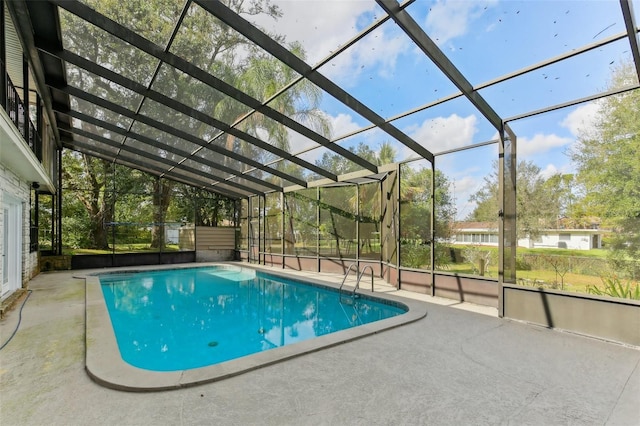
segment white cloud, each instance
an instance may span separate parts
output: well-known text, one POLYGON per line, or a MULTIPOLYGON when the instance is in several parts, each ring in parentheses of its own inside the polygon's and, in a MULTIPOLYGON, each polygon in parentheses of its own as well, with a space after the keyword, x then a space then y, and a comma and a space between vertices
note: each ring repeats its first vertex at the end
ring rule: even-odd
MULTIPOLYGON (((354 121, 352 116, 347 114, 338 114, 337 116, 333 116, 323 113, 332 131, 331 135, 336 136, 343 135, 357 130, 362 127, 355 122, 354 121)), ((289 130, 289 143, 291 148, 291 152, 295 154, 310 147, 319 145, 317 143, 313 142, 299 134, 289 130)), ((299 156, 309 162, 314 163, 322 157, 326 149, 321 147, 319 147, 299 156)))
POLYGON ((429 150, 435 153, 454 148, 462 147, 471 143, 473 139, 473 135, 477 132, 477 117, 473 115, 465 117, 461 117, 456 114, 453 114, 447 117, 438 117, 424 121, 421 125, 406 129, 406 133, 420 144, 429 150))
POLYGON ((592 102, 577 108, 569 114, 561 123, 561 125, 569 130, 576 137, 593 134, 595 130, 595 125, 596 119, 600 111, 600 105, 596 102, 592 102))
POLYGON ((567 174, 571 174, 575 172, 571 163, 569 163, 559 166, 559 167, 554 164, 550 163, 538 174, 543 178, 546 179, 556 174, 560 174, 562 175, 567 174))
POLYGON ((452 197, 455 197, 455 201, 457 213, 456 216, 459 220, 464 218, 476 208, 476 203, 469 200, 472 195, 477 193, 484 184, 484 180, 480 179, 476 176, 466 176, 462 178, 453 180, 454 186, 450 189, 452 197))
POLYGON ((321 72, 328 77, 339 82, 344 86, 352 86, 356 84, 360 76, 365 72, 373 72, 378 76, 388 78, 392 76, 400 56, 409 52, 411 44, 408 38, 399 34, 394 35, 379 29, 342 53, 322 68, 321 72))
MULTIPOLYGON (((252 21, 271 33, 285 36, 287 43, 300 42, 306 51, 306 63, 314 65, 357 35, 363 26, 375 21, 375 14, 381 10, 374 2, 357 0, 315 1, 272 1, 282 10, 282 17, 276 20, 262 15, 253 17, 252 21)), ((398 57, 403 53, 407 52, 411 45, 409 39, 398 30, 392 34, 381 27, 342 53, 334 60, 322 68, 322 73, 344 85, 354 85, 364 69, 370 71, 374 66, 376 74, 385 77, 390 76, 395 68, 398 57)))
POLYGON ((317 143, 296 132, 292 131, 291 129, 287 129, 290 151, 293 153, 297 153, 299 152, 317 145, 317 143))
POLYGON ((252 18, 253 23, 257 23, 271 33, 284 35, 288 43, 296 41, 301 43, 306 50, 308 63, 314 64, 357 34, 359 29, 358 21, 364 13, 373 13, 376 9, 376 3, 367 1, 307 1, 277 0, 271 2, 279 7, 282 12, 282 17, 276 20, 260 15, 252 18))
POLYGON ((437 2, 430 10, 426 17, 425 27, 429 35, 440 47, 449 41, 466 34, 472 21, 479 17, 487 8, 498 2, 494 0, 480 1, 441 0, 437 2))
POLYGON ((348 114, 340 113, 336 117, 326 114, 325 114, 330 124, 332 132, 333 137, 337 137, 351 132, 357 130, 362 127, 353 121, 353 116, 348 114))
POLYGON ((521 137, 517 138, 517 143, 518 155, 522 156, 526 156, 534 154, 541 154, 553 149, 569 145, 575 141, 571 138, 560 137, 554 134, 536 134, 533 138, 521 137))
POLYGON ((538 174, 545 180, 552 176, 557 174, 560 173, 559 169, 553 164, 548 164, 545 169, 541 170, 542 171, 538 174))
POLYGON ((479 180, 474 176, 466 176, 462 178, 454 180, 456 194, 456 198, 461 198, 461 194, 467 194, 476 193, 480 186, 484 184, 484 180, 479 180))
MULTIPOLYGON (((346 134, 359 129, 361 126, 354 122, 351 115, 341 113, 336 116, 332 116, 328 114, 321 112, 331 129, 331 137, 334 137, 346 134)), ((318 145, 318 144, 294 131, 288 128, 289 141, 289 145, 292 153, 294 154, 309 148, 318 145)))

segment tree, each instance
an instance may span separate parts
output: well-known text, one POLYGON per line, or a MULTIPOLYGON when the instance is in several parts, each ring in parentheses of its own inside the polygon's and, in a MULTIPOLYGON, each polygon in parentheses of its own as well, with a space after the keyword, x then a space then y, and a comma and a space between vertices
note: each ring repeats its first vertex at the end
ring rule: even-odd
POLYGON ((116 194, 126 193, 136 189, 140 190, 144 178, 142 173, 97 158, 71 151, 65 150, 63 154, 63 167, 62 174, 64 185, 63 194, 64 198, 63 211, 65 217, 71 219, 72 223, 68 220, 64 231, 65 237, 89 248, 105 250, 109 249, 108 238, 108 227, 116 218, 116 194), (79 205, 83 206, 87 215, 88 221, 80 220, 78 210, 79 205))
MULTIPOLYGON (((356 185, 339 186, 321 189, 320 214, 320 231, 324 239, 335 241, 336 250, 339 250, 341 241, 354 241, 356 234, 356 229, 352 224, 357 220, 359 228, 359 239, 358 244, 362 244, 361 250, 367 249, 372 251, 371 238, 379 232, 380 212, 380 190, 379 185, 360 185, 356 190, 356 185)), ((396 151, 388 141, 381 144, 378 153, 364 142, 360 142, 353 151, 357 155, 370 163, 378 165, 392 163, 395 159, 396 151)), ((339 175, 362 170, 361 166, 335 153, 325 152, 323 156, 315 163, 319 166, 339 175)))
MULTIPOLYGON (((517 164, 516 177, 516 226, 518 238, 537 238, 545 228, 555 227, 560 214, 564 210, 563 205, 564 201, 560 201, 560 196, 556 191, 560 183, 564 182, 562 177, 555 177, 545 180, 541 175, 541 169, 530 161, 522 160, 517 164)), ((481 189, 470 197, 470 201, 477 202, 476 207, 466 220, 476 221, 497 222, 499 206, 498 201, 498 163, 494 160, 492 173, 484 178, 485 183, 481 189)))
POLYGON ((584 223, 584 219, 574 215, 577 213, 574 207, 578 197, 574 192, 575 178, 573 174, 564 174, 556 173, 546 179, 542 185, 542 191, 548 198, 549 209, 548 212, 548 220, 552 221, 554 217, 560 219, 564 219, 566 224, 573 228, 584 228, 588 225, 584 223))
MULTIPOLYGON (((183 3, 167 0, 134 0, 123 2, 116 0, 88 0, 89 5, 99 12, 131 29, 161 47, 177 53, 188 61, 261 101, 266 101, 297 76, 293 71, 195 4, 191 6, 176 37, 172 38, 171 33, 182 12, 183 3)), ((230 125, 238 123, 236 128, 287 151, 289 134, 285 126, 258 113, 244 119, 250 108, 167 64, 161 64, 156 75, 157 60, 77 18, 71 13, 61 12, 65 47, 99 64, 106 64, 115 72, 140 83, 151 84, 152 89, 230 125)), ((70 66, 68 72, 70 85, 163 122, 206 141, 213 139, 220 132, 209 125, 147 99, 143 102, 141 96, 78 67, 70 66)), ((328 122, 317 108, 322 92, 311 83, 303 81, 269 102, 269 106, 327 136, 329 132, 328 122)), ((150 182, 154 215, 152 223, 163 224, 173 191, 171 182, 164 179, 150 182)), ((281 16, 281 11, 267 0, 245 1, 225 0, 226 5, 241 16, 265 15, 274 19, 281 16)), ((274 159, 274 154, 231 136, 212 142, 264 163, 274 159)), ((80 101, 72 99, 84 113, 127 129, 132 125, 129 119, 80 101)), ((135 122, 134 131, 141 125, 146 136, 168 146, 186 151, 194 151, 193 144, 135 122)), ((219 223, 218 212, 228 211, 228 199, 221 197, 211 202, 213 216, 203 211, 202 204, 197 218, 203 223, 219 223)), ((205 149, 204 154, 219 164, 245 171, 245 167, 229 157, 210 154, 205 149)), ((81 120, 78 125, 84 130, 108 138, 113 138, 112 133, 81 120)), ((294 163, 280 162, 274 167, 299 177, 304 173, 294 163)), ((160 225, 154 226, 152 246, 161 248, 164 233, 160 225)), ((255 177, 281 182, 279 178, 257 170, 251 173, 255 177)), ((305 54, 300 44, 293 43, 289 46, 297 56, 304 59, 305 54)), ((202 174, 219 173, 214 166, 198 166, 202 174)), ((169 159, 182 159, 159 147, 159 153, 169 159)), ((100 181, 88 178, 87 183, 98 185, 91 190, 100 192, 100 181)), ((282 36, 273 35, 280 43, 287 43, 282 36)), ((90 212, 90 217, 99 219, 90 212)))
POLYGON ((395 158, 397 153, 395 148, 391 144, 389 141, 382 143, 377 158, 377 164, 382 165, 389 164, 395 162, 395 158))
POLYGON ((154 208, 153 213, 153 218, 151 234, 151 242, 150 247, 153 249, 163 249, 165 246, 165 229, 166 213, 169 207, 171 194, 173 187, 173 183, 167 180, 157 177, 152 180, 152 204, 154 208))
MULTIPOLYGON (((348 159, 338 154, 326 151, 320 159, 316 161, 316 165, 329 171, 335 174, 340 175, 361 170, 362 167, 348 159)), ((358 156, 374 164, 378 162, 378 158, 375 151, 363 142, 360 142, 353 151, 358 156)))
POLYGON ((174 189, 173 199, 178 201, 175 205, 175 216, 187 222, 194 223, 195 226, 207 226, 214 227, 222 225, 224 223, 232 223, 234 219, 235 209, 235 201, 222 195, 187 185, 176 183, 174 189))
POLYGON ((564 290, 564 278, 567 273, 571 271, 572 265, 571 258, 567 256, 562 256, 545 254, 541 256, 546 265, 549 265, 554 271, 556 276, 553 288, 557 288, 558 284, 558 275, 561 279, 560 286, 560 290, 564 290))
MULTIPOLYGON (((401 170, 401 183, 400 188, 402 204, 401 211, 401 238, 408 239, 414 239, 418 238, 426 242, 431 241, 431 228, 430 224, 431 210, 431 190, 432 172, 430 168, 422 167, 416 170, 409 166, 404 166, 401 170)), ((448 239, 451 233, 451 225, 455 216, 455 205, 449 190, 450 185, 449 180, 440 170, 435 171, 435 234, 437 239, 448 239)))
POLYGON ((430 266, 431 243, 434 237, 436 245, 436 263, 433 267, 442 267, 446 262, 441 254, 440 243, 447 240, 450 236, 452 223, 455 216, 455 205, 449 190, 450 185, 447 176, 437 169, 434 176, 430 167, 413 168, 409 163, 400 167, 400 194, 401 202, 400 211, 401 265, 408 267, 421 268, 430 266), (433 194, 435 209, 435 232, 432 232, 431 222, 432 208, 432 181, 435 177, 435 194, 433 194))
MULTIPOLYGON (((584 191, 584 197, 579 207, 588 215, 601 217, 604 224, 615 228, 611 246, 612 257, 622 265, 627 260, 640 258, 640 161, 639 157, 640 147, 640 90, 635 90, 605 98, 599 102, 599 109, 593 130, 580 133, 577 143, 570 153, 577 169, 576 179, 584 191)), ((618 89, 630 85, 635 79, 635 68, 632 62, 627 62, 614 69, 609 84, 609 89, 618 89)))

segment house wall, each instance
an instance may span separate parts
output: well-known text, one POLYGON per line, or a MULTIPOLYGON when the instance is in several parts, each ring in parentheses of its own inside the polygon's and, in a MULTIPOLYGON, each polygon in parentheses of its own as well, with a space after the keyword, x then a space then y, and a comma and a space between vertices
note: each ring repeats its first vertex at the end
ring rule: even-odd
MULTIPOLYGON (((590 232, 583 230, 567 230, 566 232, 560 233, 555 232, 543 235, 537 239, 523 238, 518 240, 518 247, 533 248, 562 248, 582 250, 588 250, 594 248, 601 248, 601 234, 590 232), (594 235, 597 235, 597 244, 593 244, 594 235), (560 234, 564 234, 570 237, 561 239, 560 234)), ((490 235, 490 233, 478 230, 465 231, 459 231, 457 237, 451 238, 451 243, 461 245, 467 245, 474 244, 486 246, 498 247, 498 242, 480 241, 463 241, 462 235, 490 235)), ((492 235, 497 238, 497 234, 492 235)))
MULTIPOLYGON (((6 194, 10 195, 15 198, 19 199, 22 203, 22 242, 20 247, 1 247, 1 252, 4 253, 9 250, 19 250, 22 254, 22 284, 23 288, 29 280, 39 272, 38 267, 38 252, 30 253, 29 249, 30 237, 29 239, 30 226, 29 222, 30 206, 30 183, 21 179, 5 164, 0 164, 0 206, 4 205, 6 194)), ((4 218, 3 209, 0 207, 0 246, 4 244, 4 218)), ((3 276, 3 263, 0 261, 0 277, 3 276)))
POLYGON ((562 248, 584 250, 588 250, 592 248, 600 248, 601 235, 590 232, 586 232, 582 230, 567 230, 566 232, 560 233, 549 233, 542 235, 538 240, 524 239, 517 240, 520 247, 539 248, 562 248), (598 247, 592 247, 593 235, 598 235, 598 247), (565 235, 565 237, 561 239, 561 235, 565 235))

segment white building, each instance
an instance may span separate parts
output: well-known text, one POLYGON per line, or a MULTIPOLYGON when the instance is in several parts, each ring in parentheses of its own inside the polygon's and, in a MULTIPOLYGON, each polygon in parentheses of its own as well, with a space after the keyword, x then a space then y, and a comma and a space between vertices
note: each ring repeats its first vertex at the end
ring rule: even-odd
MULTIPOLYGON (((588 250, 602 247, 602 236, 604 231, 600 229, 545 229, 538 238, 533 239, 529 238, 523 238, 518 240, 518 247, 535 248, 562 248, 582 250, 588 250)), ((498 224, 490 222, 459 222, 454 225, 452 240, 452 244, 474 244, 492 246, 498 246, 498 224)))
POLYGON ((586 250, 602 248, 602 237, 603 231, 599 229, 549 229, 544 231, 538 238, 534 239, 526 238, 518 240, 518 246, 530 248, 562 248, 582 250, 586 250))

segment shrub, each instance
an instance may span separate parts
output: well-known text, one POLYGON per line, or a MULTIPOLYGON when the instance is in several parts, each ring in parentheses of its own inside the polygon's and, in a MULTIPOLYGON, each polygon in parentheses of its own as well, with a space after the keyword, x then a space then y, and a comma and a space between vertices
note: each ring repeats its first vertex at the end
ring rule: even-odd
POLYGON ((520 255, 516 256, 516 270, 524 271, 528 271, 532 270, 532 266, 531 264, 526 261, 528 260, 524 257, 525 256, 520 255))
POLYGON ((403 244, 401 247, 401 266, 412 268, 421 268, 426 265, 430 263, 430 245, 408 244, 403 244))
POLYGON ((600 288, 597 286, 587 286, 587 292, 591 294, 621 298, 624 298, 636 300, 640 300, 640 286, 637 281, 628 280, 624 282, 619 279, 616 274, 611 277, 601 277, 604 287, 600 288))
POLYGON ((449 246, 441 244, 436 244, 435 251, 434 262, 435 260, 435 269, 442 270, 448 270, 451 263, 455 263, 454 257, 452 257, 451 253, 451 249, 449 246))

